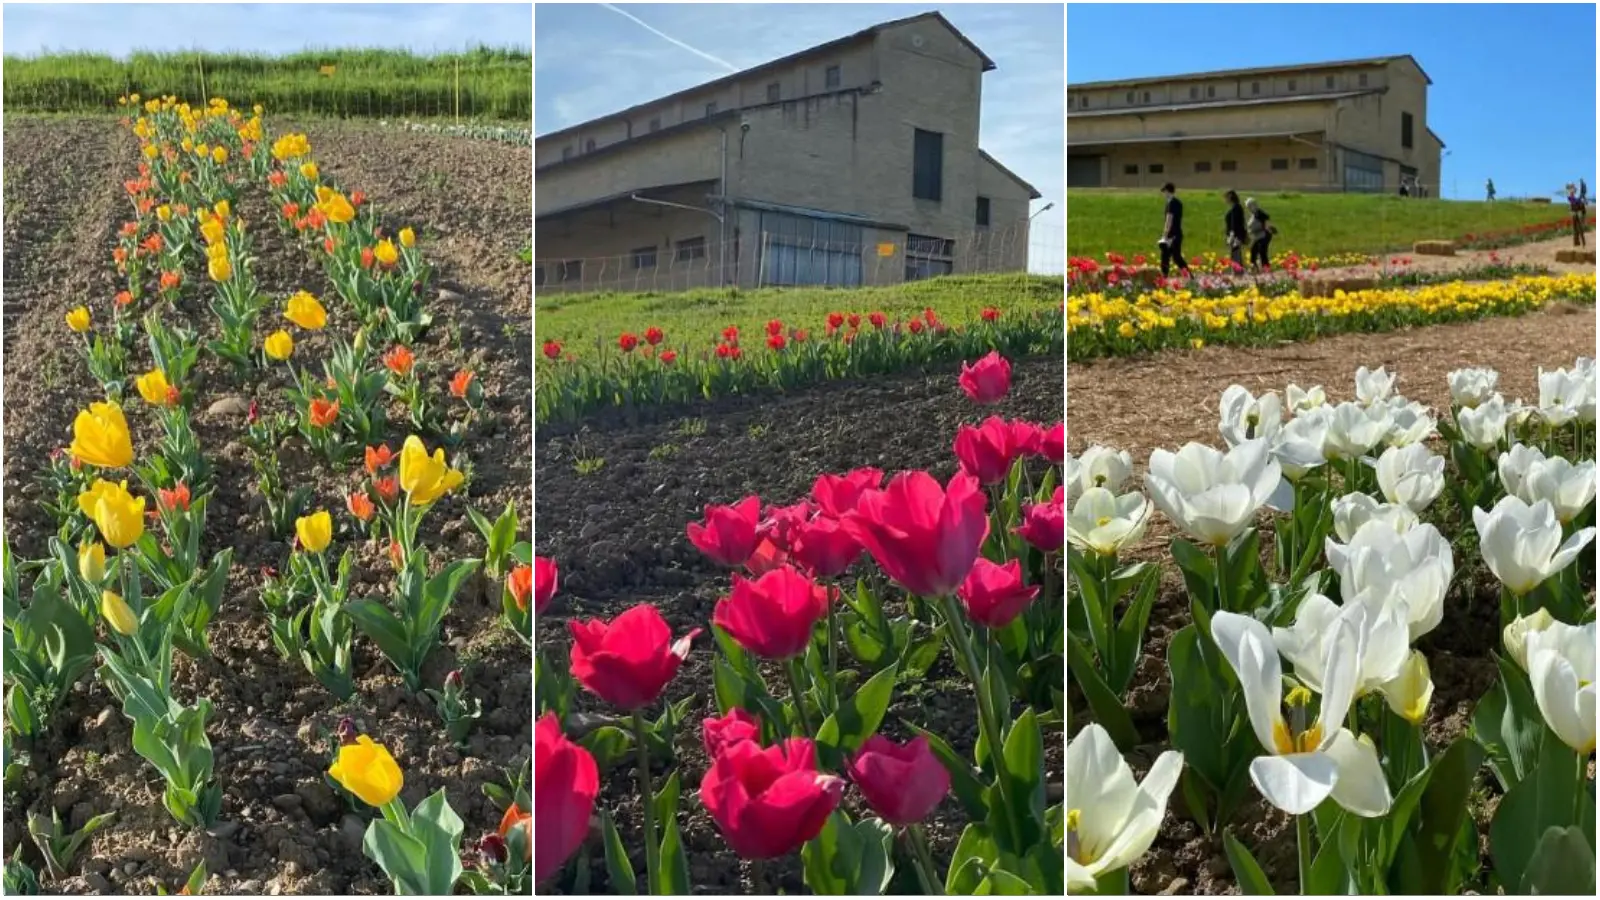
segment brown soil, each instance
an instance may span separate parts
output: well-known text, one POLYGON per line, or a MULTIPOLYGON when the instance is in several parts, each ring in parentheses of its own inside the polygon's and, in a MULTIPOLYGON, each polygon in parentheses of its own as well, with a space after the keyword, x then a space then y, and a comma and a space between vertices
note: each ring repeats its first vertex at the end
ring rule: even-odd
MULTIPOLYGON (((728 574, 703 557, 685 536, 685 524, 700 518, 707 503, 729 503, 754 492, 771 503, 788 503, 807 495, 816 475, 870 464, 887 472, 925 468, 943 481, 956 470, 951 447, 956 427, 993 414, 1053 424, 1061 415, 1062 360, 1041 358, 1015 361, 1013 389, 999 407, 979 409, 956 388, 954 368, 816 386, 778 397, 728 398, 690 408, 603 415, 580 426, 540 426, 538 435, 536 551, 558 561, 562 582, 553 606, 538 622, 538 644, 565 659, 568 618, 610 617, 639 602, 655 603, 678 635, 696 627, 707 628, 714 604, 729 588, 728 574), (577 475, 577 458, 604 459, 598 473, 577 475)), ((715 649, 703 635, 663 698, 667 703, 696 698, 676 736, 677 767, 684 781, 679 817, 697 893, 751 892, 749 870, 728 847, 694 794, 707 767, 699 721, 716 713, 710 682, 715 649)), ((976 737, 976 703, 945 654, 920 685, 900 684, 881 731, 901 741, 911 736, 902 720, 928 727, 969 757, 976 737)), ((617 817, 636 869, 643 863, 636 769, 629 761, 602 775, 601 805, 617 817)), ((966 822, 956 801, 948 799, 929 822, 935 858, 943 864, 966 822)), ((796 855, 767 864, 768 887, 792 894, 804 891, 796 855)), ((1064 747, 1058 725, 1050 727, 1045 736, 1047 780, 1060 783, 1064 747)), ((608 891, 602 852, 591 842, 590 891, 608 891)), ((602 715, 615 713, 580 689, 579 710, 602 715)), ((767 681, 775 695, 787 696, 775 671, 767 681)), ((654 772, 658 787, 667 769, 654 772)))
MULTIPOLYGON (((62 893, 147 893, 179 887, 198 861, 207 863, 207 893, 282 894, 390 893, 390 883, 359 849, 370 808, 346 804, 322 781, 333 747, 327 736, 345 714, 392 751, 407 776, 402 797, 409 807, 441 787, 466 823, 466 843, 498 824, 500 812, 480 789, 530 758, 531 655, 497 623, 500 587, 475 580, 457 597, 424 677, 431 686, 458 667, 485 710, 465 749, 452 747, 428 697, 410 694, 372 643, 356 637, 358 692, 338 706, 299 663, 280 660, 270 641, 258 594, 262 566, 283 567, 289 547, 268 535, 242 446, 244 420, 202 413, 221 396, 256 399, 265 413, 283 407, 284 372, 242 381, 203 353, 194 403, 198 439, 218 472, 203 554, 231 545, 236 553, 222 609, 210 629, 215 657, 175 664, 175 691, 181 698, 209 697, 217 708, 208 725, 224 799, 219 823, 207 834, 178 827, 160 803, 160 776, 131 749, 131 725, 96 677, 83 678, 40 743, 27 750, 27 773, 5 796, 4 852, 43 868, 22 826, 27 813, 57 811, 74 828, 94 814, 115 810, 119 818, 80 851, 67 879, 44 887, 62 893)), ((418 361, 440 380, 467 365, 485 386, 486 412, 462 443, 475 467, 468 488, 431 511, 422 538, 442 557, 481 556, 483 543, 465 517, 466 503, 492 515, 514 500, 525 523, 531 516, 527 448, 531 448, 531 272, 514 257, 527 241, 531 201, 529 149, 396 132, 349 124, 268 122, 274 131, 306 130, 324 171, 371 198, 393 226, 414 225, 443 292, 431 308, 437 323, 417 349, 418 361)), ((109 258, 115 230, 128 213, 120 188, 138 162, 134 140, 108 119, 6 117, 5 244, 5 530, 19 558, 39 557, 55 522, 40 506, 39 476, 51 451, 68 443, 73 413, 100 396, 62 324, 63 313, 82 302, 102 316, 118 286, 109 258)), ((260 289, 280 298, 301 287, 321 296, 333 291, 318 268, 277 234, 265 192, 254 187, 237 207, 256 235, 260 289)), ((287 476, 315 487, 314 504, 338 511, 355 477, 286 452, 287 476)), ((355 583, 373 595, 387 594, 393 576, 379 547, 360 546, 355 583)), ((197 290, 186 286, 179 313, 205 337, 216 332, 197 290)), ((155 424, 141 403, 129 403, 136 448, 153 442, 155 424)), ((329 339, 320 335, 302 342, 296 357, 319 359, 329 339)), ((142 372, 152 364, 141 342, 128 369, 142 372)), ((403 417, 391 415, 390 447, 404 440, 403 417)), ((348 332, 330 307, 330 330, 348 332)))
MULTIPOLYGON (((1222 391, 1236 382, 1256 393, 1284 390, 1288 383, 1325 386, 1330 403, 1354 399, 1354 372, 1359 365, 1399 372, 1396 391, 1436 408, 1449 407, 1446 373, 1459 367, 1488 366, 1501 372, 1500 391, 1509 398, 1537 401, 1537 368, 1570 367, 1577 356, 1594 353, 1595 310, 1562 304, 1535 314, 1369 335, 1343 335, 1308 343, 1265 349, 1223 347, 1073 363, 1069 370, 1068 451, 1078 453, 1096 443, 1130 451, 1140 479, 1152 449, 1174 449, 1192 440, 1218 447, 1218 405, 1222 391)), ((1459 564, 1447 605, 1451 610, 1440 627, 1417 643, 1428 659, 1436 690, 1423 728, 1435 753, 1466 730, 1473 707, 1496 678, 1488 653, 1498 639, 1498 611, 1494 578, 1477 563, 1459 564)), ((1140 778, 1161 752, 1167 749, 1166 715, 1170 688, 1166 649, 1174 633, 1190 622, 1185 587, 1166 549, 1176 530, 1158 513, 1147 536, 1127 555, 1163 563, 1162 584, 1128 702, 1144 742, 1127 756, 1140 778)), ((1131 869, 1131 889, 1140 894, 1230 894, 1239 892, 1218 837, 1209 837, 1180 813, 1181 803, 1175 794, 1155 846, 1131 869)), ((1235 834, 1254 854, 1279 892, 1294 890, 1297 862, 1293 820, 1261 800, 1252 788, 1234 822, 1235 834)), ((1473 810, 1483 832, 1493 805, 1473 810)), ((1498 788, 1490 778, 1485 782, 1493 804, 1498 788)), ((1086 709, 1081 697, 1074 693, 1074 710, 1086 709)), ((1077 720, 1068 729, 1072 734, 1085 723, 1077 720)))

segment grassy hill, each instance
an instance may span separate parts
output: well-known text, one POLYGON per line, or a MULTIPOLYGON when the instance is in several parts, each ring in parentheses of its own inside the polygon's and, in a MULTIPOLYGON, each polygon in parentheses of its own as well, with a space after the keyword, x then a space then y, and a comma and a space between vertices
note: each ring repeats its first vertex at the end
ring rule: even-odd
MULTIPOLYGON (((1273 253, 1291 250, 1318 258, 1338 253, 1376 253, 1409 249, 1413 241, 1517 230, 1527 225, 1565 219, 1565 201, 1553 203, 1420 200, 1387 195, 1262 192, 1253 195, 1280 231, 1272 244, 1273 253)), ((1163 225, 1163 204, 1156 190, 1072 189, 1067 192, 1068 256, 1103 258, 1106 251, 1156 256, 1155 242, 1163 225)), ((1226 206, 1219 191, 1185 192, 1179 187, 1179 197, 1184 203, 1185 255, 1192 256, 1210 252, 1226 256, 1221 223, 1226 206)))

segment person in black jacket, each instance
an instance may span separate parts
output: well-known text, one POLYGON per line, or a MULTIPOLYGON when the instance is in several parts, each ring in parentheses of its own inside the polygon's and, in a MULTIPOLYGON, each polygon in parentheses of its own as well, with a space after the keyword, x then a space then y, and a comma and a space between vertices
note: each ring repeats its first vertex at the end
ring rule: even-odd
POLYGON ((1243 248, 1248 240, 1244 212, 1236 191, 1229 190, 1223 195, 1228 204, 1224 222, 1225 240, 1230 252, 1230 257, 1235 266, 1243 268, 1243 248))
POLYGON ((1175 262, 1179 270, 1187 276, 1191 274, 1188 263, 1182 253, 1182 228, 1183 206, 1176 196, 1175 186, 1169 182, 1162 186, 1161 193, 1165 199, 1165 213, 1163 233, 1158 242, 1161 254, 1161 269, 1163 278, 1168 276, 1171 264, 1175 262))
POLYGON ((1252 267, 1258 271, 1269 264, 1270 260, 1269 248, 1271 240, 1277 229, 1269 224, 1270 216, 1260 208, 1254 198, 1247 198, 1244 205, 1250 214, 1246 228, 1250 244, 1250 262, 1252 267))

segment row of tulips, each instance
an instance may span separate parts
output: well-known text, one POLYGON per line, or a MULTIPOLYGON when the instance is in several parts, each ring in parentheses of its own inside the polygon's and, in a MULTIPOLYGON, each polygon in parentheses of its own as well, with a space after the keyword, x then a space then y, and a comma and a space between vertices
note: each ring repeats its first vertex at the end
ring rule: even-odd
MULTIPOLYGON (((754 891, 768 893, 763 862, 798 852, 804 885, 816 893, 879 894, 894 885, 913 893, 1059 893, 1062 889, 1061 808, 1047 805, 1044 741, 1060 712, 1062 490, 1063 429, 991 417, 978 426, 962 426, 953 444, 961 470, 943 485, 927 472, 901 472, 883 486, 884 472, 869 468, 818 477, 809 497, 790 505, 767 504, 754 495, 729 506, 707 506, 704 521, 689 524, 685 536, 712 561, 736 570, 708 625, 714 639, 714 709, 701 725, 709 767, 699 785, 699 801, 736 854, 750 861, 754 891), (934 732, 903 718, 904 743, 882 734, 897 687, 923 678, 941 659, 941 644, 950 651, 948 663, 974 690, 978 742, 968 755, 934 732), (936 861, 923 824, 952 792, 969 822, 944 866, 936 861), (842 803, 852 784, 871 814, 852 818, 842 803), (775 675, 788 690, 770 690, 775 675)), ((572 642, 566 666, 546 647, 537 658, 536 882, 587 885, 587 862, 567 866, 589 838, 601 773, 634 752, 643 816, 643 874, 623 844, 611 811, 601 809, 599 827, 610 886, 621 893, 689 893, 694 887, 678 823, 681 770, 658 788, 651 762, 672 751, 673 730, 693 700, 672 704, 655 722, 646 719, 704 630, 696 627, 677 637, 656 608, 644 603, 609 620, 567 621, 572 642), (614 725, 574 714, 578 686, 622 714, 614 725)), ((1004 396, 1006 361, 996 356, 964 369, 960 387, 978 403, 1004 396)), ((557 564, 539 557, 536 566, 535 608, 542 614, 559 594, 557 564)))
POLYGON ((1594 886, 1594 787, 1586 772, 1595 746, 1593 565, 1578 558, 1594 539, 1594 460, 1569 461, 1558 452, 1592 450, 1595 379, 1592 359, 1540 375, 1540 405, 1506 404, 1492 369, 1450 372, 1452 408, 1445 417, 1398 394, 1390 372, 1358 370, 1355 400, 1331 406, 1320 386, 1255 397, 1236 385, 1222 395, 1219 430, 1227 451, 1198 444, 1151 453, 1144 494, 1123 490, 1134 472, 1130 455, 1098 446, 1068 461, 1069 673, 1088 704, 1089 723, 1068 742, 1068 888, 1073 893, 1126 893, 1128 867, 1151 846, 1173 791, 1179 788, 1188 816, 1220 837, 1244 893, 1275 892, 1248 847, 1231 832, 1247 783, 1296 822, 1300 893, 1458 893, 1467 885, 1497 884, 1509 893, 1593 892, 1594 886), (1501 584, 1499 680, 1477 703, 1468 733, 1441 747, 1430 745, 1423 727, 1435 687, 1419 641, 1448 619, 1471 618, 1472 586, 1451 593, 1464 542, 1501 584), (1180 531, 1169 550, 1184 579, 1192 622, 1174 634, 1166 652, 1173 686, 1166 723, 1170 747, 1138 786, 1118 754, 1139 741, 1124 702, 1160 577, 1157 562, 1121 563, 1157 509, 1180 531), (1504 794, 1487 827, 1492 873, 1479 872, 1479 831, 1466 802, 1485 763, 1504 794), (1260 521, 1265 513, 1274 526, 1272 566, 1262 564, 1260 521), (1452 513, 1434 506, 1447 490, 1457 505, 1452 513), (1429 449, 1436 433, 1448 447, 1449 459, 1429 449), (1439 525, 1463 535, 1453 545, 1439 525), (1132 592, 1120 620, 1117 601, 1132 592))
POLYGON ((1135 295, 1091 293, 1071 295, 1067 301, 1068 356, 1071 361, 1143 353, 1169 348, 1200 348, 1209 343, 1248 346, 1275 345, 1285 341, 1306 341, 1333 334, 1379 332, 1404 327, 1473 320, 1500 315, 1516 315, 1562 301, 1592 304, 1596 295, 1594 274, 1517 278, 1507 281, 1446 283, 1410 289, 1335 290, 1331 296, 1273 295, 1252 287, 1221 296, 1203 296, 1187 290, 1139 292, 1135 295))
POLYGON ((1063 338, 1059 308, 1044 310, 1023 307, 1007 310, 985 307, 975 322, 948 324, 931 307, 901 323, 880 312, 830 312, 820 328, 802 327, 774 318, 754 341, 731 325, 708 341, 700 334, 685 338, 653 325, 618 335, 614 342, 578 351, 552 339, 543 342, 535 396, 536 421, 573 421, 597 409, 685 403, 700 399, 788 390, 806 384, 929 367, 937 363, 973 358, 992 351, 1009 356, 1061 353, 1063 338))

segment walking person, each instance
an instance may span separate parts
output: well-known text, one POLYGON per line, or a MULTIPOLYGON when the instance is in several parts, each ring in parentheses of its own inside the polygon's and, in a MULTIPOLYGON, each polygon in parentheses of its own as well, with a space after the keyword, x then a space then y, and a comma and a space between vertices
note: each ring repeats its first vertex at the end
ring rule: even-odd
POLYGON ((1587 201, 1587 185, 1584 179, 1580 178, 1579 185, 1579 197, 1586 207, 1587 201))
POLYGON ((1491 177, 1486 180, 1486 187, 1487 201, 1492 203, 1495 199, 1496 195, 1495 185, 1491 177))
POLYGON ((1182 251, 1182 227, 1183 207, 1181 202, 1176 196, 1175 186, 1169 182, 1162 186, 1161 193, 1165 199, 1165 213, 1163 234, 1158 243, 1161 253, 1161 269, 1163 278, 1168 277, 1171 265, 1174 261, 1179 269, 1186 277, 1192 273, 1182 251))
POLYGON ((1270 224, 1270 216, 1259 206, 1254 198, 1247 198, 1244 204, 1249 213, 1246 229, 1250 244, 1250 264, 1253 270, 1258 272, 1270 265, 1270 242, 1277 229, 1270 224))
POLYGON ((1410 194, 1407 180, 1402 177, 1399 189, 1399 196, 1406 199, 1410 194))
POLYGON ((1244 266, 1243 249, 1248 240, 1244 211, 1236 191, 1228 189, 1223 196, 1228 205, 1224 219, 1225 241, 1228 246, 1231 260, 1237 271, 1242 271, 1244 266))
POLYGON ((1586 199, 1580 195, 1570 182, 1567 186, 1567 198, 1572 218, 1573 238, 1575 247, 1586 246, 1585 233, 1585 224, 1587 208, 1586 199))

